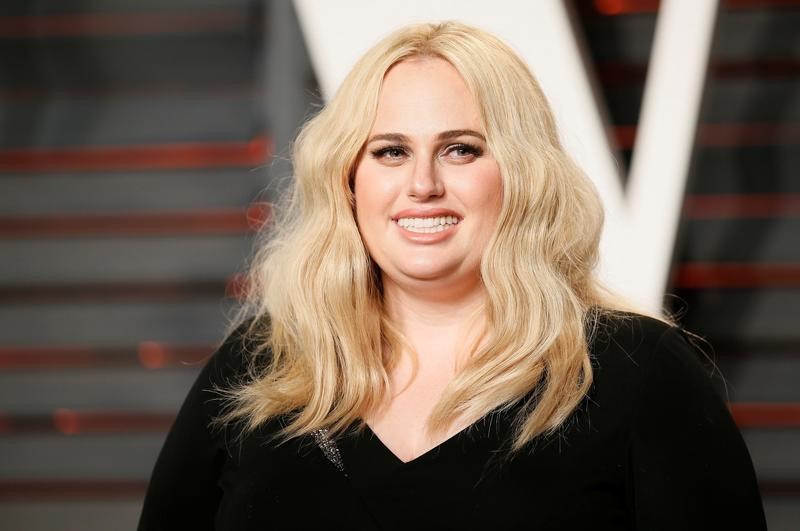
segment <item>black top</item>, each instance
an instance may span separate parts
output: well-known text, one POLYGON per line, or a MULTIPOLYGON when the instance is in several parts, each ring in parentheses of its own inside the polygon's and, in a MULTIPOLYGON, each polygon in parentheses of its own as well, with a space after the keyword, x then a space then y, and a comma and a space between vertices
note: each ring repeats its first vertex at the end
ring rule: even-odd
POLYGON ((588 396, 557 435, 539 438, 512 460, 504 459, 514 411, 494 412, 413 461, 402 463, 367 429, 336 440, 344 471, 340 471, 312 437, 294 439, 279 445, 269 440, 279 421, 270 422, 237 443, 229 432, 209 430, 209 421, 219 413, 220 401, 212 389, 240 375, 245 361, 240 337, 230 337, 201 372, 169 433, 154 470, 139 525, 140 530, 178 530, 392 529, 667 530, 766 530, 760 497, 750 457, 735 424, 682 331, 652 319, 637 316, 614 319, 601 326, 590 347, 595 378, 588 396))

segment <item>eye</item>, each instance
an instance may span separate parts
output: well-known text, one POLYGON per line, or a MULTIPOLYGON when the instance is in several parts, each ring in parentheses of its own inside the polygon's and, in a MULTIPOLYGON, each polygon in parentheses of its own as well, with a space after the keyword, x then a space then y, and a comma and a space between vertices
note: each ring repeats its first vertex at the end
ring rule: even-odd
POLYGON ((377 159, 392 162, 402 160, 407 154, 406 149, 402 146, 385 146, 371 151, 372 156, 377 159))
POLYGON ((444 156, 458 162, 470 162, 479 157, 483 154, 483 150, 476 146, 464 143, 458 143, 446 147, 443 153, 444 156))

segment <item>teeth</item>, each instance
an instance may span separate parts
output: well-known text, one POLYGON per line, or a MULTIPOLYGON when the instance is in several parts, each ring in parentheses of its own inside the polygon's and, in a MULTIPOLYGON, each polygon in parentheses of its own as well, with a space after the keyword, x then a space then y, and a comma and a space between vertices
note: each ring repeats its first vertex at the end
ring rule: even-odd
POLYGON ((416 218, 401 218, 396 221, 398 225, 410 231, 420 233, 431 233, 440 232, 451 226, 455 225, 459 223, 459 218, 452 216, 437 216, 439 217, 416 218))

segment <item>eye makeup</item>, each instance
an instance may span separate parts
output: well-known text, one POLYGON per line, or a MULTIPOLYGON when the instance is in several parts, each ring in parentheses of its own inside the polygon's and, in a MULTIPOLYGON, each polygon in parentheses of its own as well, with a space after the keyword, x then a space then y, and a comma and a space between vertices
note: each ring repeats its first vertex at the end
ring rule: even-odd
MULTIPOLYGON (((464 161, 466 160, 471 161, 484 155, 484 148, 465 142, 446 145, 439 152, 439 157, 443 156, 452 160, 457 159, 464 161)), ((410 149, 404 145, 386 145, 374 148, 369 151, 370 155, 377 160, 381 160, 398 161, 405 157, 409 156, 410 149)))

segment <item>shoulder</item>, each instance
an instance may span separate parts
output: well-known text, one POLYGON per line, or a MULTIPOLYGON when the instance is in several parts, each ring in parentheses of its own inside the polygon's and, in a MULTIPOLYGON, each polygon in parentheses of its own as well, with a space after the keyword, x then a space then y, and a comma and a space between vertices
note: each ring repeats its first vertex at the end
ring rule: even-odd
POLYGON ((605 312, 596 316, 588 326, 591 352, 597 356, 606 354, 625 353, 629 357, 640 358, 659 343, 665 334, 676 333, 678 329, 666 322, 647 316, 625 312, 605 312))
POLYGON ((602 314, 589 327, 589 350, 595 367, 614 367, 620 369, 627 368, 643 377, 656 366, 671 367, 677 370, 699 371, 707 374, 700 361, 705 355, 688 333, 681 328, 651 317, 630 313, 617 312, 602 314))
POLYGON ((248 381, 259 365, 258 361, 263 357, 259 353, 260 343, 255 337, 251 319, 237 325, 225 338, 216 350, 206 361, 190 393, 190 397, 195 397, 195 402, 200 402, 208 417, 213 418, 218 416, 225 402, 230 390, 235 389, 248 381))
POLYGON ((713 366, 703 363, 709 358, 692 337, 680 328, 656 319, 634 314, 605 315, 598 320, 590 347, 594 377, 589 399, 595 403, 606 406, 606 410, 618 411, 626 422, 632 422, 639 432, 661 437, 667 426, 678 427, 684 433, 695 433, 701 426, 734 434, 736 430, 724 399, 712 378, 713 366), (691 430, 687 428, 687 424, 693 425, 691 430))
POLYGON ((654 318, 630 313, 601 314, 590 328, 589 350, 593 371, 593 380, 588 399, 605 411, 604 415, 619 416, 616 421, 629 422, 644 411, 677 404, 675 397, 680 396, 686 399, 719 408, 723 402, 716 389, 709 370, 704 365, 705 354, 695 344, 687 333, 680 328, 654 318))
POLYGON ((605 445, 621 451, 634 515, 638 528, 647 529, 766 529, 756 479, 747 449, 722 397, 713 384, 711 373, 702 362, 705 355, 689 334, 680 328, 658 320, 636 314, 609 314, 599 317, 591 335, 590 346, 594 377, 587 408, 592 434, 587 436, 594 447, 605 445))
POLYGON ((683 329, 647 317, 627 315, 599 325, 593 347, 597 388, 595 418, 619 422, 624 436, 636 520, 641 529, 688 529, 731 528, 764 529, 763 513, 752 463, 743 440, 723 398, 714 385, 710 370, 703 365, 704 353, 683 329))
POLYGON ((213 522, 222 495, 220 479, 225 462, 231 454, 228 443, 233 433, 227 429, 217 429, 215 422, 223 406, 226 389, 240 381, 246 374, 251 358, 252 342, 248 340, 247 326, 243 324, 230 333, 203 367, 188 394, 167 436, 153 471, 142 511, 139 529, 164 529, 205 528, 213 522))
POLYGON ((249 320, 239 324, 227 335, 218 348, 208 361, 206 367, 210 373, 210 377, 221 384, 232 379, 238 379, 248 372, 248 368, 254 358, 258 349, 258 344, 253 335, 251 327, 253 321, 249 320))

